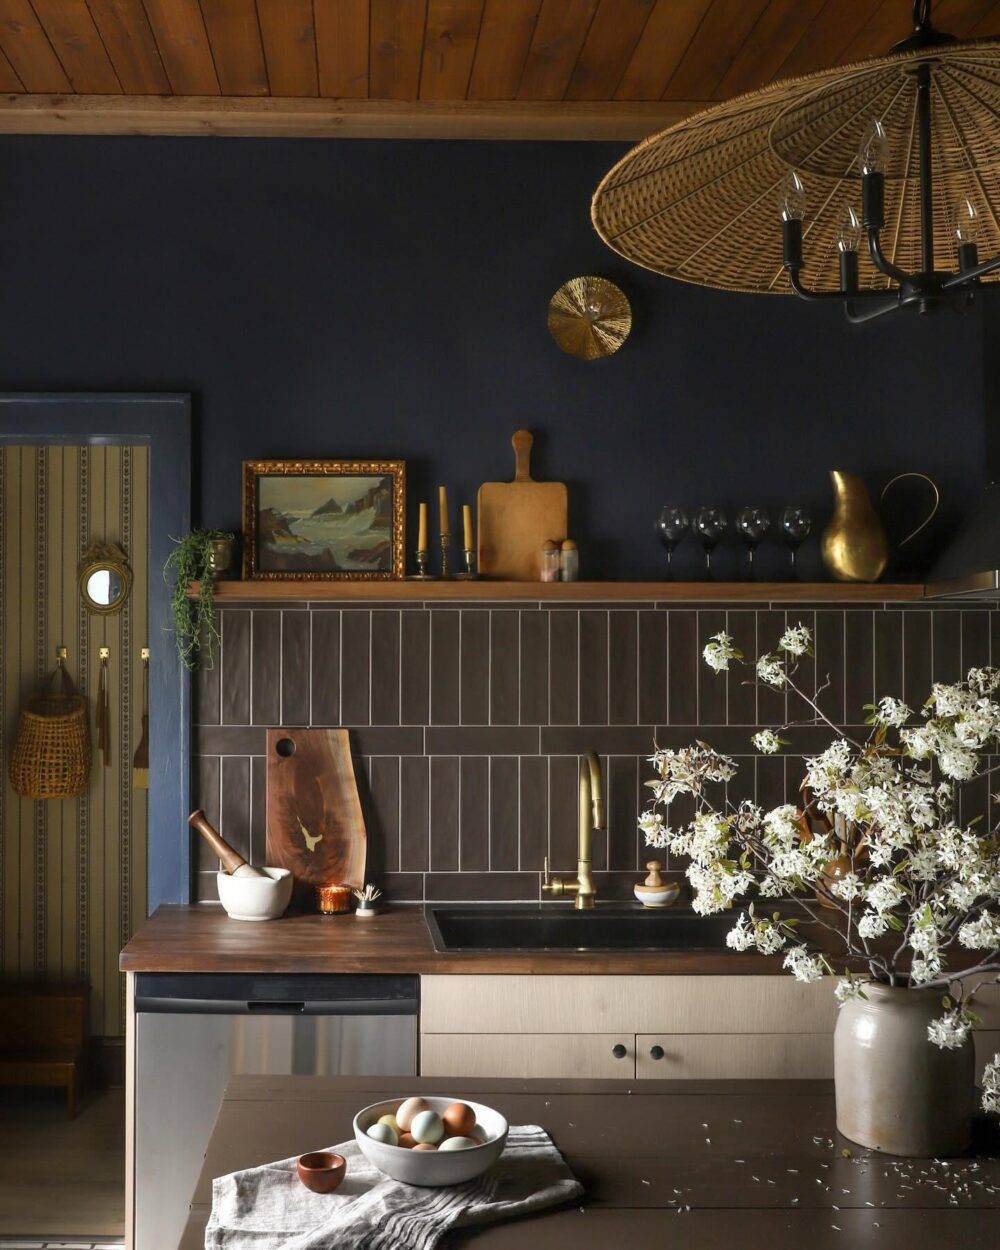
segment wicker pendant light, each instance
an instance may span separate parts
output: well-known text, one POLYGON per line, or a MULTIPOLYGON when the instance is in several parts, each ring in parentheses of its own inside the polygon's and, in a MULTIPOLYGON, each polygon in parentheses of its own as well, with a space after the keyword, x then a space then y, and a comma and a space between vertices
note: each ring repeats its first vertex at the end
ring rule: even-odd
POLYGON ((787 293, 846 300, 854 272, 861 305, 875 315, 906 302, 925 307, 967 299, 976 281, 1000 277, 1000 270, 985 270, 978 257, 1000 257, 1000 39, 960 43, 932 28, 927 0, 914 3, 914 34, 882 58, 780 82, 708 109, 643 142, 612 168, 595 192, 591 214, 598 233, 615 251, 646 268, 693 283, 734 291, 787 293), (889 272, 879 269, 870 243, 879 207, 883 217, 874 239, 889 272), (892 292, 894 299, 868 303, 875 292, 892 292), (782 216, 789 220, 783 257, 782 216), (869 170, 864 152, 878 148, 869 170))

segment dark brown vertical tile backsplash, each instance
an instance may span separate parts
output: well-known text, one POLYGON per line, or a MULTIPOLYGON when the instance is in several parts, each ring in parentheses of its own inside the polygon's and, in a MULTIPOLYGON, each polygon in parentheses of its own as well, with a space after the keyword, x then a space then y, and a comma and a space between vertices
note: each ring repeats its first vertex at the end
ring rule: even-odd
MULTIPOLYGON (((918 708, 933 681, 953 681, 971 666, 1000 661, 1000 612, 981 607, 709 605, 527 605, 329 607, 290 601, 286 604, 223 610, 221 653, 213 669, 199 674, 195 693, 197 801, 230 841, 260 863, 265 855, 266 727, 282 725, 344 726, 351 730, 369 839, 369 874, 395 900, 537 899, 544 856, 556 872, 572 871, 576 861, 578 754, 591 748, 601 755, 606 787, 607 828, 594 836, 594 864, 602 897, 625 898, 650 854, 636 829, 653 742, 676 747, 700 736, 736 757, 741 770, 728 786, 728 797, 776 804, 794 796, 801 773, 801 752, 822 748, 829 736, 822 728, 793 728, 787 756, 758 757, 749 740, 757 728, 804 718, 782 693, 756 689, 739 669, 716 675, 700 659, 707 638, 725 629, 748 658, 773 647, 784 627, 802 622, 815 631, 815 656, 803 660, 798 676, 835 723, 860 728, 875 697, 892 693, 918 708)), ((214 899, 214 863, 198 848, 198 898, 214 899)), ((679 800, 671 823, 690 818, 679 800)), ((991 802, 987 787, 968 804, 991 802)))

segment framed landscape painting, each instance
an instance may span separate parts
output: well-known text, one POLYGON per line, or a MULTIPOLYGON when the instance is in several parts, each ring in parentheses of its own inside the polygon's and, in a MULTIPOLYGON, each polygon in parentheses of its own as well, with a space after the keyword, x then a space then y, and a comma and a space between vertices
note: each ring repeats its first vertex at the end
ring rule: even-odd
POLYGON ((243 462, 244 577, 248 579, 398 579, 404 575, 405 466, 403 461, 316 460, 312 461, 270 460, 243 462))

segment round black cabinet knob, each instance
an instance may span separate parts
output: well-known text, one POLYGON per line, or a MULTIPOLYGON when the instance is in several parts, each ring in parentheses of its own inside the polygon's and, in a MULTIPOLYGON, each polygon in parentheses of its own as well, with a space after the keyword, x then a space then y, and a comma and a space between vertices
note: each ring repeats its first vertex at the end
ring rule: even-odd
POLYGON ((612 1048, 612 1053, 615 1058, 621 1059, 627 1056, 627 1049, 624 1044, 618 1043, 612 1048))
POLYGON ((658 1061, 663 1059, 665 1055, 665 1052, 662 1046, 658 1045, 653 1045, 650 1050, 650 1057, 654 1060, 658 1061))

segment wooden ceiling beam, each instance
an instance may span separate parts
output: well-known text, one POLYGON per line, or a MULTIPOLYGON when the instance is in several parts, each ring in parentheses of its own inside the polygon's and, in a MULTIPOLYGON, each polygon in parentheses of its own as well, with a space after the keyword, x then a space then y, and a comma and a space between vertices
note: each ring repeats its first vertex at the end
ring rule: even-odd
POLYGON ((377 138, 526 139, 635 141, 663 129, 706 106, 706 102, 673 100, 652 102, 478 101, 423 102, 236 97, 105 96, 0 94, 0 133, 29 134, 101 134, 377 138))

